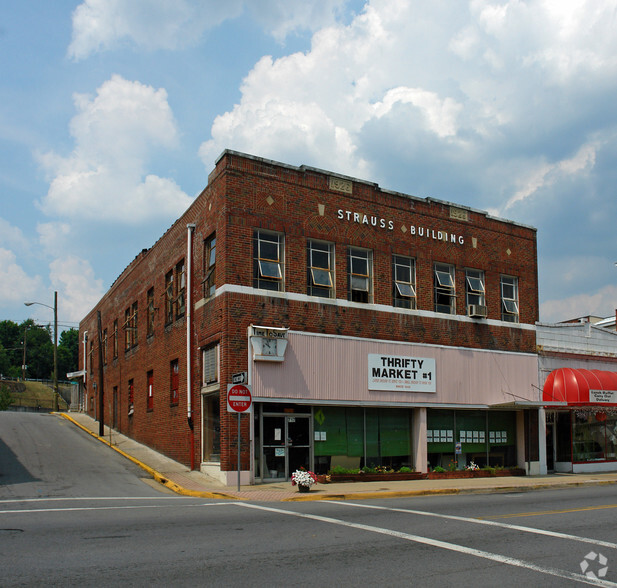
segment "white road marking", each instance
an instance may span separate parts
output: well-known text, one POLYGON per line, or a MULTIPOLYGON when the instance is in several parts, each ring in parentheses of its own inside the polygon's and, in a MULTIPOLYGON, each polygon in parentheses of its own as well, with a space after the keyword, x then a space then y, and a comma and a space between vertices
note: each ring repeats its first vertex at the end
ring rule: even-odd
POLYGON ((167 496, 149 496, 147 497, 58 497, 40 498, 18 499, 12 499, 0 500, 0 504, 9 503, 47 502, 62 501, 117 501, 124 500, 122 501, 139 500, 171 500, 174 498, 167 496))
POLYGON ((220 506, 228 504, 230 502, 220 502, 222 503, 194 504, 184 504, 162 505, 150 505, 114 506, 86 507, 70 507, 48 508, 16 509, 0 510, 0 515, 7 514, 41 513, 62 512, 92 511, 109 510, 151 509, 174 508, 191 508, 209 506, 220 506))
POLYGON ((235 505, 247 508, 309 519, 317 521, 376 533, 410 541, 468 555, 549 575, 591 585, 617 587, 616 583, 587 577, 583 575, 559 569, 541 566, 518 559, 471 548, 425 537, 373 526, 350 522, 334 518, 302 513, 254 504, 246 503, 232 503, 235 505))
POLYGON ((513 530, 541 535, 591 544, 612 549, 617 549, 617 544, 610 542, 558 532, 493 521, 464 517, 453 515, 447 515, 409 509, 394 508, 355 503, 335 501, 331 502, 345 506, 351 506, 359 508, 364 508, 411 514, 432 517, 440 518, 503 528, 513 530))

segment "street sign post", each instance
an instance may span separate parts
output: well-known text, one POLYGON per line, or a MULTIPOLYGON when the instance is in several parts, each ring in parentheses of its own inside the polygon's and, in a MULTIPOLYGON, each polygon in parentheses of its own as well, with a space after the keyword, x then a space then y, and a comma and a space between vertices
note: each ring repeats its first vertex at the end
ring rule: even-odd
POLYGON ((252 399, 250 387, 244 384, 229 384, 227 392, 227 406, 228 412, 237 412, 237 488, 240 492, 240 482, 241 460, 240 454, 241 450, 241 428, 240 423, 241 413, 250 411, 252 404, 252 399))

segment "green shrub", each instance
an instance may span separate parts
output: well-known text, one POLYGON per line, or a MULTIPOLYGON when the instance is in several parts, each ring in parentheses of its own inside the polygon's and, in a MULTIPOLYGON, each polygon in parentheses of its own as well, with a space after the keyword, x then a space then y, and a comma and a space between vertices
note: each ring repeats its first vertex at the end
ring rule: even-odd
POLYGON ((437 466, 433 468, 433 472, 439 473, 443 473, 446 471, 443 467, 439 466, 437 466))

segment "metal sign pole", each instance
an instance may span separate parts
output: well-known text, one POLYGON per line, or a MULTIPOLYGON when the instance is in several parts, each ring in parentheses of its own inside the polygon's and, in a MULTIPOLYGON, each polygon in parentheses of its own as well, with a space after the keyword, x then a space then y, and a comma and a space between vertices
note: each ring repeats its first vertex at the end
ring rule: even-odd
POLYGON ((240 453, 241 449, 240 434, 241 429, 240 424, 240 418, 241 414, 239 411, 237 414, 237 463, 238 461, 237 470, 237 487, 238 493, 240 490, 240 474, 241 460, 240 453))

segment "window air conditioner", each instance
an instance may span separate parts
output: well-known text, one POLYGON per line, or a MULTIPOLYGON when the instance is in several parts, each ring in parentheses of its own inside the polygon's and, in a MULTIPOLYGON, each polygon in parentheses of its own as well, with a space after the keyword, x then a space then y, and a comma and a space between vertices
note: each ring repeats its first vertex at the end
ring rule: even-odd
POLYGON ((467 308, 467 313, 469 317, 478 317, 487 318, 487 307, 483 305, 470 304, 467 308))

